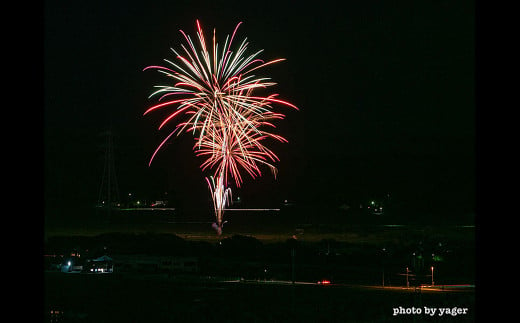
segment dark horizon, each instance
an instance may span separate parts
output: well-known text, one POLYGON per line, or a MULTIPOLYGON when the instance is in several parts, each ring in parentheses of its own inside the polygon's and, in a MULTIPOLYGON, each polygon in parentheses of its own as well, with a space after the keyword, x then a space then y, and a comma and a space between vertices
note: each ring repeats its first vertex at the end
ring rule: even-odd
POLYGON ((193 139, 188 136, 174 138, 148 168, 148 161, 156 147, 170 132, 157 130, 160 115, 141 116, 155 101, 147 99, 155 85, 165 80, 155 71, 141 71, 148 65, 161 64, 165 58, 174 58, 168 48, 179 48, 183 40, 179 28, 191 35, 195 34, 195 20, 199 19, 205 33, 209 35, 214 30, 221 41, 242 20, 236 39, 248 39, 250 53, 264 49, 261 57, 267 60, 282 57, 287 60, 266 69, 264 73, 278 83, 272 90, 301 109, 297 112, 283 107, 276 108, 287 116, 276 128, 290 143, 272 145, 279 158, 277 180, 264 168, 262 178, 253 179, 246 176, 242 188, 232 190, 250 205, 272 206, 286 199, 300 204, 340 206, 344 203, 357 203, 389 194, 405 211, 440 214, 448 210, 465 218, 475 212, 475 50, 474 29, 475 11, 473 2, 452 2, 382 4, 378 3, 346 4, 341 7, 278 4, 277 8, 227 3, 201 5, 195 10, 187 3, 110 3, 101 5, 46 1, 44 15, 44 164, 44 197, 47 217, 62 213, 76 205, 85 208, 97 202, 103 170, 103 137, 99 134, 111 128, 114 133, 115 166, 121 198, 130 193, 151 198, 166 193, 185 207, 205 205, 210 197, 198 160, 191 149, 193 139))

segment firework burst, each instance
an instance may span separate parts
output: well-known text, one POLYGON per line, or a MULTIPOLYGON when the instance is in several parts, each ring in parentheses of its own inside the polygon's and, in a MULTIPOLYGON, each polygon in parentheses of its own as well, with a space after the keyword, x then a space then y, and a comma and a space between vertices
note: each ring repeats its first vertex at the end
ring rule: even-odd
POLYGON ((158 103, 147 109, 144 115, 159 109, 170 109, 174 110, 160 123, 158 129, 162 129, 165 125, 175 121, 176 126, 157 148, 150 159, 150 164, 157 153, 172 135, 191 132, 196 140, 193 149, 196 155, 205 158, 201 165, 202 171, 213 170, 213 175, 206 179, 212 196, 215 211, 217 232, 221 235, 224 209, 229 205, 231 190, 228 185, 231 176, 238 188, 243 183, 242 172, 248 173, 253 179, 261 175, 260 165, 267 166, 276 176, 276 169, 273 164, 278 161, 278 157, 264 145, 266 139, 272 139, 287 143, 285 138, 264 129, 274 127, 273 121, 285 118, 283 114, 273 112, 273 104, 285 105, 297 110, 298 108, 289 102, 279 99, 277 94, 257 95, 257 91, 276 85, 268 78, 257 77, 251 72, 285 59, 277 59, 265 62, 257 57, 263 50, 248 55, 246 37, 233 52, 232 44, 240 23, 235 28, 231 37, 227 36, 221 49, 217 43, 215 28, 213 32, 211 53, 208 49, 202 29, 197 19, 197 44, 182 31, 186 44, 182 44, 180 51, 172 50, 176 57, 175 61, 165 59, 167 66, 148 66, 143 70, 154 69, 166 76, 173 85, 158 85, 149 98, 158 97, 158 103))

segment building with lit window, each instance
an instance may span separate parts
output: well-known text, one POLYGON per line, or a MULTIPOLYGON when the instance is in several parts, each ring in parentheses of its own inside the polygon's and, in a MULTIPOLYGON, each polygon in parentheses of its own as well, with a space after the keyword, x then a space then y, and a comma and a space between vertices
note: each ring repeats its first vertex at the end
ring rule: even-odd
POLYGON ((90 273, 112 273, 114 267, 112 258, 105 255, 98 258, 88 260, 86 265, 85 268, 85 272, 90 273))

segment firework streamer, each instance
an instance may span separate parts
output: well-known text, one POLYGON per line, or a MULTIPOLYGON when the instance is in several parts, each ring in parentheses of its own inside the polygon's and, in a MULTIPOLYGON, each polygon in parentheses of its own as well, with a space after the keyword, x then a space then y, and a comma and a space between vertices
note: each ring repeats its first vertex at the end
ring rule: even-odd
POLYGON ((232 197, 230 188, 224 188, 222 173, 215 181, 213 177, 206 178, 207 183, 210 190, 213 202, 213 207, 215 211, 216 221, 212 227, 217 231, 218 235, 222 235, 224 209, 228 206, 230 201, 232 197))
POLYGON ((273 104, 284 105, 299 110, 296 106, 286 101, 279 99, 277 94, 262 96, 256 94, 256 90, 265 89, 276 84, 268 78, 255 76, 252 72, 285 59, 276 59, 266 62, 258 58, 262 50, 246 55, 248 43, 245 38, 236 49, 231 47, 240 23, 236 25, 231 37, 227 36, 222 47, 216 42, 216 33, 213 29, 212 50, 210 54, 202 28, 197 20, 197 42, 181 30, 187 44, 181 44, 181 51, 171 50, 175 55, 176 61, 164 59, 168 67, 156 65, 148 66, 143 70, 154 69, 164 75, 170 81, 170 85, 158 85, 149 98, 158 97, 158 103, 147 109, 144 115, 156 110, 173 109, 158 127, 159 130, 176 120, 176 126, 153 153, 150 163, 164 144, 173 134, 192 133, 195 139, 193 149, 196 155, 205 158, 201 165, 202 171, 213 171, 213 175, 205 177, 212 197, 216 220, 214 224, 219 236, 222 232, 224 210, 231 200, 231 189, 227 183, 232 179, 238 188, 243 181, 241 170, 247 172, 253 179, 261 175, 260 165, 266 166, 276 175, 276 169, 273 163, 278 161, 278 157, 263 144, 267 138, 287 142, 285 138, 263 129, 274 128, 273 120, 285 118, 283 114, 273 112, 273 104))

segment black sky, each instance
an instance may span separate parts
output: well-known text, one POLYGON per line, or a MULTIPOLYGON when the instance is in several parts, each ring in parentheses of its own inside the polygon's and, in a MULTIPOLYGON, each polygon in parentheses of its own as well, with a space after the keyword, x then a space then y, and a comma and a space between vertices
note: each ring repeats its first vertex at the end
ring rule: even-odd
POLYGON ((215 28, 221 40, 242 20, 236 39, 248 38, 250 52, 265 49, 261 57, 267 60, 282 57, 288 59, 265 70, 278 84, 275 91, 300 108, 299 112, 281 108, 288 117, 279 124, 278 131, 289 140, 288 144, 273 146, 280 158, 278 176, 275 181, 267 169, 261 179, 246 178, 242 189, 236 192, 254 203, 270 206, 287 198, 300 203, 352 203, 389 193, 409 209, 437 212, 449 209, 468 214, 474 211, 475 175, 474 6, 472 1, 442 1, 356 1, 333 5, 327 2, 309 3, 246 2, 134 1, 46 1, 44 13, 44 86, 45 198, 48 214, 59 213, 62 208, 74 205, 88 206, 96 203, 103 169, 103 139, 99 134, 111 126, 115 134, 115 160, 120 192, 153 196, 167 190, 182 204, 207 203, 208 192, 188 137, 175 139, 148 168, 148 161, 155 148, 169 131, 156 131, 161 115, 141 115, 154 101, 147 99, 154 86, 165 82, 159 73, 141 70, 148 65, 162 64, 164 58, 173 58, 169 47, 178 48, 183 41, 179 28, 191 35, 195 34, 195 20, 199 19, 207 35, 215 28))

